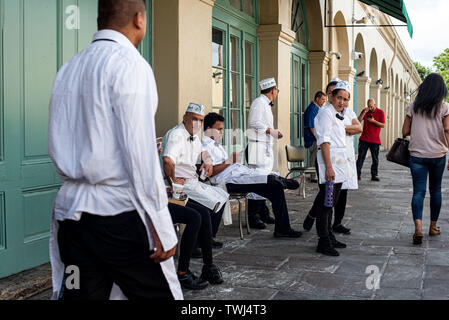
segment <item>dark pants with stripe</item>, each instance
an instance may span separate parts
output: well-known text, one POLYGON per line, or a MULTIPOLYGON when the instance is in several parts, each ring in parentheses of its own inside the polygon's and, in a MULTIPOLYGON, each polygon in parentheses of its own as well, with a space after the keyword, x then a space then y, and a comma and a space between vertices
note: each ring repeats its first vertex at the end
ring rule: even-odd
POLYGON ((149 244, 146 229, 138 213, 134 211, 112 216, 104 217, 83 213, 80 221, 71 221, 67 220, 59 223, 58 241, 61 259, 65 266, 76 266, 79 270, 80 289, 71 289, 67 287, 64 280, 62 291, 62 300, 108 300, 110 295, 113 283, 117 284, 129 300, 170 300, 174 299, 159 263, 155 263, 150 257, 154 252, 149 250, 149 244))

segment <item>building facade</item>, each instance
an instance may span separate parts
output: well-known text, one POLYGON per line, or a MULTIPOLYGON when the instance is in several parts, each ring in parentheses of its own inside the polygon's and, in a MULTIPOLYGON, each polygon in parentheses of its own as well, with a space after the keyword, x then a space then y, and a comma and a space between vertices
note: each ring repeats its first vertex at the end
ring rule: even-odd
MULTIPOLYGON (((382 132, 382 142, 385 149, 389 148, 400 133, 410 95, 419 86, 420 78, 394 28, 365 27, 373 23, 368 21, 365 26, 350 27, 354 20, 372 16, 379 25, 392 24, 389 16, 355 0, 146 0, 148 9, 147 17, 149 24, 147 36, 139 49, 153 67, 158 87, 159 105, 156 122, 158 135, 162 136, 171 128, 180 122, 189 102, 201 103, 226 117, 226 128, 235 130, 226 137, 226 142, 238 151, 242 150, 246 143, 244 135, 249 108, 253 99, 259 95, 258 80, 274 76, 281 91, 273 109, 275 124, 285 135, 276 147, 277 159, 276 169, 283 175, 287 172, 285 144, 303 145, 303 113, 317 90, 323 90, 330 79, 338 77, 349 82, 355 90, 349 107, 360 113, 369 97, 374 98, 386 114, 387 126, 382 132), (353 52, 363 53, 360 59, 354 59, 353 52)), ((97 0, 0 0, 0 278, 48 262, 48 242, 53 201, 61 183, 47 154, 48 105, 54 77, 59 67, 89 44, 96 29, 97 0)))

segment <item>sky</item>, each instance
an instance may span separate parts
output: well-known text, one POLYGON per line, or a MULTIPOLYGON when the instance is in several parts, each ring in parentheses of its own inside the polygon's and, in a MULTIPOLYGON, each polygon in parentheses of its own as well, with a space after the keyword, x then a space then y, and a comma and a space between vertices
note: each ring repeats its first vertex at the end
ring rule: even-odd
MULTIPOLYGON (((449 0, 404 0, 410 18, 414 29, 414 34, 412 40, 405 27, 396 28, 402 41, 412 60, 417 61, 428 67, 433 67, 433 58, 443 52, 445 48, 449 48, 449 0)), ((403 24, 402 22, 392 19, 395 24, 403 24)))

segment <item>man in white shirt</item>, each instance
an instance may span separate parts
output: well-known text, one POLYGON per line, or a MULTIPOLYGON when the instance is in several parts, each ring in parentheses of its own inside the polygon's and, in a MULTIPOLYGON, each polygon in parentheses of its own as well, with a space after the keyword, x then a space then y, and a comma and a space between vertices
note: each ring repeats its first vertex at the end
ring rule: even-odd
POLYGON ((342 81, 337 83, 332 92, 331 104, 321 109, 315 120, 315 131, 319 148, 317 160, 319 180, 319 192, 314 202, 312 211, 315 212, 317 219, 316 224, 319 241, 316 251, 325 255, 338 256, 339 254, 335 248, 346 248, 346 245, 336 240, 331 227, 333 207, 338 203, 339 195, 342 185, 348 178, 349 172, 349 166, 347 158, 346 143, 346 132, 343 113, 349 102, 350 98, 350 90, 347 82, 342 81), (330 204, 325 201, 328 191, 327 181, 333 183, 332 192, 329 193, 333 199, 330 204))
POLYGON ((177 238, 167 206, 167 196, 157 153, 154 118, 158 103, 157 90, 152 69, 136 49, 146 34, 146 8, 144 0, 99 0, 98 30, 91 45, 64 65, 56 76, 50 104, 48 150, 60 176, 64 181, 55 201, 50 243, 54 297, 72 300, 87 299, 102 300, 109 299, 113 282, 117 285, 128 299, 182 299, 182 293, 176 273, 172 256, 176 250, 177 238), (77 266, 80 276, 80 289, 65 288, 64 273, 67 266, 77 266))
POLYGON ((196 165, 203 163, 200 168, 200 173, 204 168, 206 177, 210 177, 213 172, 212 160, 207 152, 203 149, 199 135, 201 131, 204 119, 205 106, 193 103, 190 103, 183 118, 183 122, 172 129, 164 136, 162 144, 162 155, 164 170, 169 183, 174 183, 183 186, 183 192, 190 198, 186 206, 195 209, 205 209, 209 211, 210 226, 211 238, 209 243, 204 242, 200 243, 204 264, 202 273, 200 278, 208 281, 212 284, 218 284, 223 282, 220 271, 212 262, 212 245, 220 224, 225 206, 229 198, 229 194, 221 188, 209 185, 199 182, 199 177, 196 165))
MULTIPOLYGON (((261 95, 256 99, 252 103, 248 117, 248 128, 247 132, 248 140, 248 145, 246 154, 249 167, 256 169, 261 172, 268 174, 272 172, 274 164, 273 140, 283 138, 283 134, 279 131, 274 129, 274 121, 272 108, 279 92, 276 82, 274 78, 270 78, 260 81, 261 95)), ((255 228, 262 229, 266 228, 263 222, 271 224, 275 221, 269 214, 265 199, 255 194, 251 194, 248 203, 248 211, 250 226, 255 228)))
POLYGON ((275 219, 275 223, 274 238, 297 238, 301 236, 301 232, 295 231, 291 228, 285 196, 284 189, 295 189, 299 188, 298 182, 292 179, 286 179, 273 174, 267 174, 254 169, 248 168, 238 163, 238 155, 234 153, 231 159, 227 153, 219 142, 222 140, 224 127, 224 118, 216 113, 210 113, 205 117, 204 126, 205 133, 203 139, 203 146, 213 160, 213 174, 210 179, 213 184, 225 184, 229 192, 246 193, 253 192, 269 199, 272 203, 275 219))

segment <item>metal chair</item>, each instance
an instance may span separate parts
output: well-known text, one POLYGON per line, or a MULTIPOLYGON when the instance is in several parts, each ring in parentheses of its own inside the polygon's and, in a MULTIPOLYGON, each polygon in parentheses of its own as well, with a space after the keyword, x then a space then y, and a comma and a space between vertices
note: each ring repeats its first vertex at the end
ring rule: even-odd
POLYGON ((288 163, 301 163, 301 166, 297 167, 291 167, 286 177, 287 179, 292 173, 299 172, 301 180, 300 179, 301 187, 299 193, 301 197, 301 188, 302 190, 304 200, 306 197, 306 174, 312 174, 316 172, 315 167, 308 167, 302 166, 306 158, 306 149, 301 146, 286 146, 286 155, 288 163))
POLYGON ((241 200, 243 200, 245 204, 245 211, 244 209, 247 232, 248 236, 250 233, 249 223, 248 216, 248 193, 235 193, 229 192, 230 197, 229 200, 237 200, 239 204, 239 210, 238 215, 239 225, 240 237, 242 241, 244 238, 243 233, 243 229, 241 216, 242 210, 242 204, 241 200))

